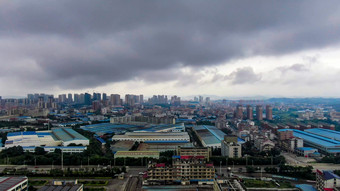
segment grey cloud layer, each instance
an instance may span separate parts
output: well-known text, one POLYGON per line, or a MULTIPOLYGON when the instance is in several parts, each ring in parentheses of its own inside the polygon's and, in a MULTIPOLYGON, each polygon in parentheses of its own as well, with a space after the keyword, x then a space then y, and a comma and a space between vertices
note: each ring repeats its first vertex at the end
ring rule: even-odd
MULTIPOLYGON (((202 67, 221 64, 230 60, 258 55, 280 55, 297 51, 328 46, 339 43, 340 39, 340 3, 336 1, 272 1, 148 1, 96 1, 88 0, 24 1, 6 0, 0 2, 0 56, 1 66, 5 66, 6 70, 0 71, 2 78, 10 78, 14 80, 25 80, 25 86, 54 86, 62 88, 85 88, 134 79, 141 79, 150 83, 161 81, 173 80, 170 75, 182 74, 174 72, 177 68, 188 66, 198 69, 202 67), (161 75, 157 78, 149 76, 159 71, 161 75)), ((243 68, 232 73, 233 84, 242 84, 260 80, 261 76, 256 75, 251 68, 243 68), (249 80, 244 80, 243 75, 247 75, 249 80)), ((303 69, 295 65, 295 70, 303 69)))

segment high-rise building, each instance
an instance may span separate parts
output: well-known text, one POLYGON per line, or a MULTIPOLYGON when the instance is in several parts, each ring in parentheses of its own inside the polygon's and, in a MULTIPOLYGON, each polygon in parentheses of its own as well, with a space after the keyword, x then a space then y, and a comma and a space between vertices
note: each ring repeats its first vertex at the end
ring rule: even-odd
POLYGON ((71 103, 73 102, 72 95, 70 92, 68 95, 68 102, 71 103))
POLYGON ((54 101, 54 100, 53 96, 50 96, 48 97, 47 108, 52 108, 52 104, 54 101))
POLYGON ((92 109, 95 111, 99 111, 101 108, 101 102, 98 100, 96 100, 92 102, 92 109))
POLYGON ((247 119, 252 120, 253 118, 253 107, 251 105, 247 105, 247 119))
POLYGON ((79 96, 79 102, 80 104, 84 104, 85 102, 85 94, 81 93, 79 96))
POLYGON ((85 93, 84 96, 84 104, 87 105, 91 105, 91 95, 87 93, 85 93))
POLYGON ((272 120, 273 119, 272 112, 272 106, 270 105, 266 105, 266 119, 268 120, 272 120))
POLYGON ((242 119, 243 117, 243 106, 241 105, 237 105, 236 107, 236 111, 235 116, 237 119, 242 119))
POLYGON ((263 120, 263 106, 261 105, 257 105, 256 108, 256 116, 257 120, 263 120))
POLYGON ((59 103, 65 103, 67 100, 66 94, 62 94, 58 96, 59 103))
POLYGON ((153 97, 149 98, 148 102, 151 104, 168 104, 168 99, 166 95, 157 95, 159 96, 153 95, 153 97))
POLYGON ((74 94, 74 102, 76 103, 80 103, 80 98, 79 94, 74 94))
POLYGON ((144 98, 142 94, 140 95, 139 96, 139 100, 142 105, 144 102, 144 98))
POLYGON ((129 106, 131 106, 135 105, 135 95, 127 94, 125 96, 125 104, 129 106))
POLYGON ((103 93, 103 97, 102 100, 105 101, 107 100, 107 94, 105 93, 103 93))
POLYGON ((111 105, 115 105, 116 106, 117 105, 121 105, 122 103, 120 97, 120 95, 118 94, 112 94, 111 93, 110 98, 111 105))
POLYGON ((199 102, 202 103, 203 103, 203 96, 199 96, 199 102))
POLYGON ((181 101, 180 97, 178 97, 175 95, 176 96, 172 96, 171 99, 171 105, 173 105, 177 106, 181 105, 181 101))
POLYGON ((45 98, 41 96, 40 98, 39 96, 38 103, 38 108, 40 109, 44 108, 45 104, 44 99, 45 98))

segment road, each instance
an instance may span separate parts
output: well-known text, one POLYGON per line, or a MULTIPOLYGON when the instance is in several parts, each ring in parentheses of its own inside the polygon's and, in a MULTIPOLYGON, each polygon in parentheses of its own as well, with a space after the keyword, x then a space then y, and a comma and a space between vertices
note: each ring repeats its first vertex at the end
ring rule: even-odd
POLYGON ((138 176, 131 176, 133 177, 129 177, 128 181, 124 190, 125 191, 140 191, 141 189, 141 178, 138 176))

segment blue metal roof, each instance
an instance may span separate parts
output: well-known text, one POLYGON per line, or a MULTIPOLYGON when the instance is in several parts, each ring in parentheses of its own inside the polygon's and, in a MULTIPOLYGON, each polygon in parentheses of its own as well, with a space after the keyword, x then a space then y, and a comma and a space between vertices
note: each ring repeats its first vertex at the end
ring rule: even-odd
POLYGON ((305 151, 315 150, 315 148, 307 147, 301 147, 297 148, 297 149, 305 151))
POLYGON ((295 185, 297 189, 298 188, 301 189, 303 191, 316 191, 318 190, 311 185, 305 184, 298 184, 300 185, 295 185))
MULTIPOLYGON (((40 148, 48 148, 63 149, 68 149, 66 148, 75 149, 84 149, 87 147, 83 146, 65 146, 67 147, 59 146, 47 146, 43 147, 40 148)), ((22 146, 23 149, 34 149, 37 147, 33 146, 22 146)))
POLYGON ((338 131, 331 130, 327 129, 315 128, 312 129, 308 129, 304 131, 311 133, 325 137, 330 138, 335 140, 340 141, 340 132, 338 131))
POLYGON ((174 140, 172 141, 168 141, 164 140, 166 141, 144 141, 144 143, 189 143, 189 141, 183 141, 177 140, 179 141, 174 140))
POLYGON ((81 129, 95 133, 109 134, 116 133, 121 133, 126 132, 127 129, 132 130, 136 130, 140 128, 140 126, 131 125, 121 124, 104 123, 101 123, 97 124, 88 125, 81 127, 81 129))
POLYGON ((96 138, 97 140, 103 144, 107 143, 104 141, 106 140, 101 139, 103 138, 97 137, 96 138))
MULTIPOLYGON (((307 132, 294 129, 280 129, 277 131, 286 131, 288 130, 293 131, 293 135, 296 137, 299 137, 305 140, 306 141, 311 142, 314 144, 322 146, 326 148, 339 148, 340 146, 340 141, 333 140, 329 138, 327 138, 317 135, 307 132)), ((339 153, 339 150, 338 151, 339 153)))
POLYGON ((340 179, 340 177, 332 172, 333 171, 325 171, 324 169, 323 174, 323 178, 327 180, 332 179, 340 179))
POLYGON ((25 132, 12 132, 7 134, 7 136, 12 136, 27 135, 36 135, 36 132, 34 131, 27 131, 25 132))

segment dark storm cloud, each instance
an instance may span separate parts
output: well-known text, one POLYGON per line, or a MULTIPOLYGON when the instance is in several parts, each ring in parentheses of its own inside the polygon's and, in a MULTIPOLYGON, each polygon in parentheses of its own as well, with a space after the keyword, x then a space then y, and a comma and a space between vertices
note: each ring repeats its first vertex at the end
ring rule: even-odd
MULTIPOLYGON (((96 1, 89 0, 22 1, 0 1, 0 55, 1 65, 7 65, 9 73, 2 72, 3 77, 10 74, 20 81, 25 78, 42 86, 53 85, 62 88, 81 88, 94 87, 112 82, 124 81, 134 79, 144 79, 149 82, 166 81, 181 73, 175 70, 187 66, 195 68, 219 64, 235 59, 258 55, 279 55, 308 49, 319 48, 339 43, 340 38, 340 3, 336 1, 218 1, 96 1), (149 76, 159 71, 163 75, 156 79, 149 76)), ((243 68, 234 73, 233 84, 240 84, 255 81, 261 78, 250 68, 243 68)))

